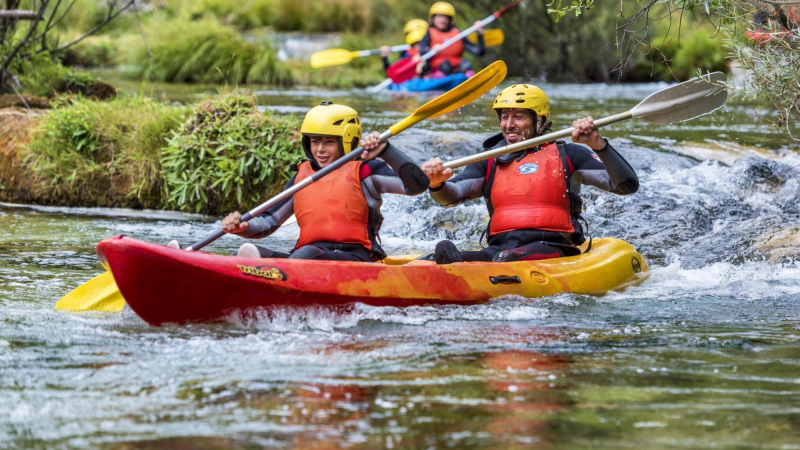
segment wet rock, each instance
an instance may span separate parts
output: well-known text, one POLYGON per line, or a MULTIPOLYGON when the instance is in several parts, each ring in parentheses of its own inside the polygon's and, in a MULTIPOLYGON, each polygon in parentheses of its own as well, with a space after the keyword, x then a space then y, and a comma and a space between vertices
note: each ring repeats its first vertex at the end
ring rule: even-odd
POLYGON ((474 138, 465 137, 460 135, 447 134, 433 137, 423 143, 424 146, 431 149, 431 154, 435 154, 439 156, 463 155, 475 153, 480 147, 480 143, 476 143, 474 138))
POLYGON ((33 180, 22 170, 23 160, 23 155, 20 151, 27 142, 30 131, 36 123, 37 118, 47 113, 45 109, 31 109, 12 107, 0 109, 0 200, 16 202, 29 201, 33 187, 33 180))
POLYGON ((116 97, 116 88, 110 84, 97 80, 90 82, 75 82, 70 80, 66 80, 59 84, 50 94, 50 98, 60 94, 68 93, 73 94, 80 94, 85 97, 96 100, 108 100, 116 97))
POLYGON ((754 157, 770 159, 778 159, 779 156, 765 149, 756 147, 740 145, 729 142, 712 142, 693 143, 689 145, 674 148, 677 152, 696 159, 700 161, 709 160, 717 161, 726 165, 734 165, 738 159, 749 157, 754 157))
POLYGON ((777 161, 765 159, 758 157, 745 157, 736 160, 732 166, 732 175, 737 183, 744 188, 750 189, 760 187, 779 188, 786 180, 797 176, 796 172, 792 171, 790 166, 777 161))
POLYGON ((773 264, 800 258, 800 227, 793 227, 775 231, 765 232, 757 238, 754 247, 773 264))

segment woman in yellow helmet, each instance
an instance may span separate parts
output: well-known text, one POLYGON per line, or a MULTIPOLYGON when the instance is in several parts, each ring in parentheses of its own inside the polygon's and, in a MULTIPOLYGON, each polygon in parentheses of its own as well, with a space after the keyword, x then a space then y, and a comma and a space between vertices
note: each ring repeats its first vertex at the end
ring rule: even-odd
MULTIPOLYGON (((462 58, 464 50, 476 56, 482 56, 485 52, 485 44, 482 25, 479 21, 475 23, 477 27, 478 42, 473 44, 466 40, 455 43, 444 49, 431 59, 422 67, 418 68, 418 73, 424 76, 428 74, 435 78, 457 73, 463 73, 469 76, 474 75, 470 60, 462 58)), ((449 2, 435 2, 429 12, 429 27, 426 35, 422 38, 419 48, 420 54, 425 54, 443 43, 448 39, 457 35, 460 31, 454 27, 455 9, 449 2)))
POLYGON ((406 58, 412 58, 419 59, 419 43, 425 35, 427 30, 427 22, 421 19, 411 19, 405 26, 403 31, 406 32, 406 44, 410 45, 410 49, 404 52, 396 62, 390 63, 389 58, 390 50, 390 46, 384 46, 380 48, 380 53, 385 71, 393 64, 397 64, 406 61, 406 58))
MULTIPOLYGON (((578 246, 586 240, 580 193, 581 185, 590 185, 618 195, 630 195, 638 190, 639 182, 635 171, 595 128, 591 116, 573 122, 572 143, 554 142, 469 165, 453 179, 453 169, 444 169, 441 159, 434 158, 423 164, 422 169, 430 179, 430 193, 436 202, 444 206, 453 206, 483 196, 489 210, 488 247, 478 251, 459 252, 451 241, 442 241, 437 244, 434 259, 440 264, 464 261, 504 261, 547 259, 580 254, 578 246)), ((527 84, 518 84, 506 88, 496 97, 493 108, 499 120, 501 133, 487 139, 483 145, 484 151, 520 142, 542 135, 549 129, 550 101, 540 88, 527 84)))
POLYGON ((240 247, 238 256, 251 258, 268 257, 303 259, 358 261, 377 261, 386 256, 378 243, 378 233, 383 219, 380 213, 383 193, 417 195, 427 190, 428 180, 417 165, 389 142, 381 143, 377 132, 362 137, 362 125, 356 111, 346 106, 324 102, 307 113, 301 128, 303 148, 308 159, 299 164, 298 173, 289 180, 285 188, 290 188, 354 149, 360 144, 366 150, 361 159, 350 162, 298 192, 293 197, 245 223, 240 222, 241 215, 238 211, 228 215, 222 222, 223 231, 249 238, 264 238, 277 230, 293 213, 296 217, 300 230, 300 237, 291 254, 281 253, 248 243, 240 247))

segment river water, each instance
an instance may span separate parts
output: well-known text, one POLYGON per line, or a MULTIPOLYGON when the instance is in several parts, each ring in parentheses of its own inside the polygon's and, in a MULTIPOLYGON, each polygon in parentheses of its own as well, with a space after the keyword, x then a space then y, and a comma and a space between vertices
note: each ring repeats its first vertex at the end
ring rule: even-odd
MULTIPOLYGON (((800 449, 800 268, 797 263, 800 204, 800 156, 782 146, 781 135, 756 116, 769 113, 734 103, 713 115, 669 127, 629 121, 603 131, 640 174, 641 190, 624 198, 585 188, 586 214, 595 236, 614 236, 630 241, 649 260, 653 273, 643 285, 600 297, 565 295, 541 299, 506 298, 477 306, 378 308, 355 304, 342 312, 324 308, 282 309, 245 321, 232 317, 218 324, 150 327, 129 310, 116 314, 66 314, 52 310, 59 297, 101 271, 92 248, 102 238, 122 234, 158 243, 177 238, 188 245, 215 227, 214 219, 152 212, 0 207, 0 448, 202 449, 311 448, 514 448, 800 449)), ((382 240, 389 253, 430 251, 438 239, 451 238, 464 248, 475 246, 486 219, 482 202, 443 210, 426 197, 386 197, 382 240)), ((497 127, 488 96, 458 112, 425 122, 392 140, 419 162, 433 155, 458 156, 470 153, 497 127)), ((384 130, 431 96, 368 95, 362 91, 314 92, 265 90, 257 93, 262 107, 282 113, 302 113, 322 99, 349 104, 360 111, 368 130, 384 130)), ((542 85, 551 97, 555 130, 568 126, 572 119, 591 113, 596 118, 626 110, 663 84, 642 85, 542 85)), ((266 242, 275 249, 289 249, 298 232, 291 225, 266 242)), ((215 252, 234 252, 242 240, 227 236, 208 248, 215 252)), ((186 100, 202 89, 173 89, 166 94, 186 100)))

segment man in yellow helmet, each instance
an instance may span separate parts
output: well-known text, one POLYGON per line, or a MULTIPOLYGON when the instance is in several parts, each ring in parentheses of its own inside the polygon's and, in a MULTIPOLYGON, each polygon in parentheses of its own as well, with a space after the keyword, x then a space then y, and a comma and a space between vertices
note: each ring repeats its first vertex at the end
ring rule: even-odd
MULTIPOLYGON (((465 39, 455 43, 439 52, 422 67, 418 68, 418 74, 423 75, 430 74, 432 78, 440 77, 456 73, 465 73, 468 77, 474 74, 470 61, 462 57, 464 50, 476 56, 482 56, 485 52, 485 44, 482 25, 478 20, 475 24, 477 29, 478 42, 474 44, 465 39)), ((429 28, 419 44, 419 51, 422 56, 432 49, 436 49, 447 40, 459 34, 459 30, 455 28, 453 22, 455 18, 455 9, 449 2, 435 2, 429 10, 429 28)))
MULTIPOLYGON (((557 141, 469 165, 457 176, 451 179, 454 170, 443 168, 442 159, 434 158, 423 164, 422 169, 430 179, 430 194, 442 206, 453 206, 483 196, 489 210, 488 247, 478 251, 459 252, 451 241, 442 241, 437 244, 434 259, 440 264, 464 261, 508 261, 545 259, 580 254, 579 245, 587 240, 582 225, 580 189, 583 183, 620 195, 632 194, 638 190, 639 182, 635 171, 595 128, 591 116, 573 122, 572 144, 557 141)), ((544 92, 534 85, 519 84, 504 88, 496 98, 493 106, 500 123, 501 133, 487 139, 482 146, 486 150, 520 142, 542 135, 549 130, 550 104, 544 92)))
POLYGON ((253 258, 266 257, 354 261, 377 261, 386 256, 378 243, 378 233, 383 219, 380 210, 383 193, 417 195, 427 190, 428 180, 417 165, 395 147, 387 142, 381 144, 378 132, 362 137, 362 127, 357 112, 350 107, 324 102, 307 113, 301 128, 303 148, 308 159, 299 165, 297 174, 290 179, 284 189, 288 189, 356 148, 360 144, 366 150, 361 159, 350 162, 298 192, 294 196, 245 223, 240 222, 241 215, 238 211, 230 214, 222 221, 223 231, 249 238, 264 238, 277 230, 293 213, 296 217, 300 230, 300 237, 291 255, 274 251, 248 243, 241 246, 237 256, 253 258))

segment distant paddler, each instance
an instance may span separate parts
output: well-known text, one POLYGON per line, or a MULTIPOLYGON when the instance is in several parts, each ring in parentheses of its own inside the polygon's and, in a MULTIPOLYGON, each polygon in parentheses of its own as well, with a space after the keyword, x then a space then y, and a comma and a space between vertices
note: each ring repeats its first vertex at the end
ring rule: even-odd
MULTIPOLYGON (((419 43, 427 32, 428 24, 424 19, 412 19, 405 24, 404 31, 406 34, 406 44, 411 47, 401 54, 396 63, 404 61, 408 58, 419 60, 420 55, 419 48, 419 43)), ((388 70, 391 65, 389 58, 391 51, 391 46, 382 46, 380 49, 380 54, 384 66, 384 70, 388 70)))
MULTIPOLYGON (((417 67, 417 74, 422 76, 441 77, 456 73, 463 73, 469 77, 474 74, 470 60, 462 57, 465 51, 477 56, 482 56, 485 52, 484 30, 481 21, 476 21, 474 25, 476 28, 477 42, 473 43, 463 39, 442 50, 423 65, 417 67)), ((419 52, 423 54, 439 49, 445 41, 458 35, 460 31, 454 26, 456 11, 452 4, 445 2, 435 2, 430 9, 429 14, 428 30, 419 43, 419 52)))

